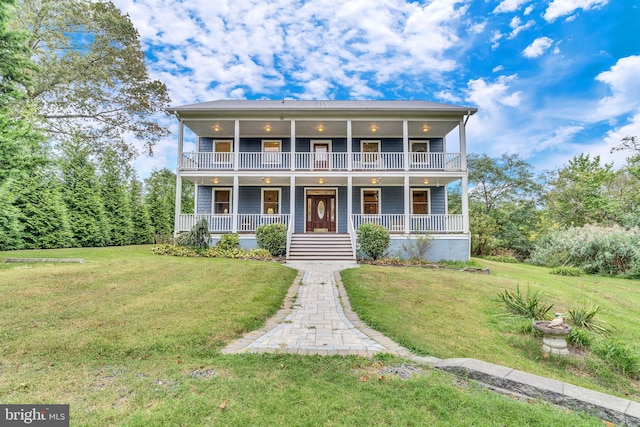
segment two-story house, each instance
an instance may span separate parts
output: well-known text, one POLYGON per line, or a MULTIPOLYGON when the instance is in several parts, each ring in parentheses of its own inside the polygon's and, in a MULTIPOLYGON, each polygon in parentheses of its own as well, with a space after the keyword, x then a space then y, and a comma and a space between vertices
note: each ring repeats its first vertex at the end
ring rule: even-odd
POLYGON ((424 234, 429 236, 428 260, 469 260, 470 249, 465 124, 476 108, 420 101, 359 101, 220 100, 169 108, 179 120, 177 186, 175 232, 188 231, 200 218, 206 218, 214 241, 223 233, 238 232, 244 248, 257 246, 255 231, 260 224, 283 223, 288 227, 288 259, 354 259, 356 255, 356 232, 360 224, 370 222, 386 226, 391 234, 390 255, 400 255, 409 245, 408 241, 424 234), (180 190, 183 179, 195 183, 195 213, 181 214, 180 190), (447 188, 453 185, 459 186, 462 196, 456 212, 450 212, 447 188), (184 152, 185 141, 195 141, 195 151, 184 152))

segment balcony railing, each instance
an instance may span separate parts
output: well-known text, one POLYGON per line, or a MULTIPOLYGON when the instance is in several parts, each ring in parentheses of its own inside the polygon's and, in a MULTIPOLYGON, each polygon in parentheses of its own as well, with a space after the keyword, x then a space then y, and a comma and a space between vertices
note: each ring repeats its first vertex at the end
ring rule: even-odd
MULTIPOLYGON (((178 232, 189 231, 194 226, 196 222, 202 219, 206 219, 209 225, 209 232, 217 234, 233 232, 233 214, 181 214, 178 218, 178 232)), ((268 214, 264 215, 258 214, 237 214, 237 232, 242 233, 254 233, 258 225, 280 223, 288 226, 289 218, 289 214, 268 214)))
POLYGON ((408 231, 410 233, 422 234, 435 233, 463 233, 463 215, 457 215, 446 214, 438 215, 421 215, 387 214, 376 215, 364 214, 353 214, 352 217, 354 228, 357 230, 360 225, 366 223, 370 223, 384 226, 392 233, 403 233, 407 231, 407 221, 409 226, 408 231))
MULTIPOLYGON (((406 161, 405 153, 400 152, 386 153, 352 153, 351 163, 347 152, 320 153, 298 152, 294 153, 286 152, 238 152, 238 165, 236 169, 234 153, 189 152, 183 153, 181 165, 183 170, 291 170, 293 157, 293 169, 307 171, 317 170, 340 171, 352 170, 357 171, 369 171, 404 170, 406 161)), ((412 153, 409 154, 409 170, 461 170, 461 155, 457 153, 412 153)))

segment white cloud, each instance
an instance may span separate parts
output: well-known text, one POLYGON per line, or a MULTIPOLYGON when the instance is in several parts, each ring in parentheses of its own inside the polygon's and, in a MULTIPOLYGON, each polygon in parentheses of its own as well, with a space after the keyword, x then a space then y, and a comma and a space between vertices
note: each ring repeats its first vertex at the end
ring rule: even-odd
POLYGON ((523 5, 529 2, 529 0, 504 0, 494 9, 493 14, 498 13, 513 12, 519 9, 523 5))
POLYGON ((609 0, 553 0, 549 5, 543 16, 546 21, 551 22, 560 17, 564 16, 571 15, 578 9, 588 10, 601 7, 607 4, 609 0))
POLYGON ((534 6, 532 5, 528 5, 523 12, 523 15, 526 16, 530 15, 533 10, 534 10, 534 6))
POLYGON ((530 20, 524 24, 522 24, 522 20, 518 17, 517 16, 511 19, 510 26, 512 30, 509 36, 510 39, 515 38, 520 32, 533 26, 535 21, 531 20, 530 20))
POLYGON ((523 56, 530 58, 535 58, 540 56, 553 44, 553 40, 547 37, 541 37, 534 40, 528 47, 523 50, 523 56))
POLYGON ((601 119, 614 117, 636 111, 640 111, 640 78, 640 56, 629 56, 618 60, 616 64, 609 70, 599 74, 596 79, 610 87, 612 94, 600 100, 597 114, 601 119))

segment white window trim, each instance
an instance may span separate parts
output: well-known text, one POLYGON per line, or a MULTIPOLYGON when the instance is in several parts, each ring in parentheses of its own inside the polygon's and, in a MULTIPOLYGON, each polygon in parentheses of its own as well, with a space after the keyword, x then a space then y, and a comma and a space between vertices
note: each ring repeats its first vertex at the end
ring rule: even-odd
POLYGON ((262 152, 266 152, 265 149, 265 144, 268 143, 278 143, 278 152, 282 152, 282 140, 268 139, 263 139, 262 141, 261 139, 262 152))
POLYGON ((361 215, 382 215, 381 209, 382 205, 381 200, 382 202, 381 193, 381 188, 379 187, 377 188, 361 188, 360 203, 361 201, 361 215), (364 192, 367 191, 377 191, 378 195, 378 201, 377 199, 378 209, 378 214, 369 214, 365 213, 364 204, 364 192))
POLYGON ((412 188, 410 189, 411 197, 410 210, 411 208, 411 214, 414 215, 414 192, 419 191, 427 191, 427 198, 428 196, 427 205, 428 215, 431 215, 432 210, 431 207, 431 189, 426 187, 421 187, 419 188, 415 187, 417 188, 412 188))
POLYGON ((427 145, 427 151, 425 152, 430 153, 431 151, 431 140, 429 139, 425 139, 427 140, 410 140, 410 148, 411 152, 415 152, 413 148, 414 144, 418 143, 422 143, 422 144, 426 143, 427 145))
POLYGON ((230 149, 229 153, 233 153, 234 149, 233 140, 231 139, 214 139, 213 142, 213 148, 212 148, 214 153, 217 152, 216 149, 216 144, 219 143, 229 143, 230 145, 230 149))
MULTIPOLYGON (((378 149, 377 153, 380 153, 381 151, 381 140, 361 140, 360 143, 360 152, 363 153, 364 153, 363 147, 366 142, 368 144, 373 143, 377 143, 378 145, 378 149)), ((376 153, 374 152, 368 152, 371 153, 376 153)))
POLYGON ((310 140, 310 149, 313 154, 314 150, 314 146, 317 145, 328 145, 328 154, 332 152, 332 140, 310 140))
POLYGON ((226 215, 224 214, 216 214, 215 211, 215 193, 219 191, 229 191, 229 210, 228 214, 231 214, 233 209, 233 188, 231 187, 212 187, 212 207, 211 211, 213 215, 226 215))
POLYGON ((282 140, 268 139, 261 140, 263 157, 262 161, 266 164, 281 164, 282 143, 282 140), (266 151, 264 145, 268 143, 278 143, 278 151, 266 151))
POLYGON ((279 215, 281 214, 282 204, 282 188, 266 187, 262 187, 261 190, 261 202, 260 207, 261 215, 279 215), (278 201, 277 205, 278 209, 278 212, 274 212, 273 214, 267 214, 264 210, 264 195, 265 191, 277 191, 278 193, 278 201))

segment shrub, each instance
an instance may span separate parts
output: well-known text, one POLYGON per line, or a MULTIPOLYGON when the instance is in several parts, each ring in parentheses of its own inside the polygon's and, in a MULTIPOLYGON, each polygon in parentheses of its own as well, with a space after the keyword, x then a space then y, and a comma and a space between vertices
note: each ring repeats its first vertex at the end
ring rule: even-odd
POLYGON ((274 256, 286 256, 287 226, 280 223, 274 223, 276 224, 261 225, 256 228, 256 236, 259 247, 267 250, 274 256))
POLYGON ((568 316, 572 324, 578 327, 601 333, 608 333, 609 329, 600 323, 595 321, 594 319, 601 307, 590 305, 568 310, 568 316))
POLYGON ((432 239, 428 234, 423 234, 407 240, 407 242, 402 244, 402 250, 408 254, 410 260, 415 261, 426 260, 426 254, 432 243, 432 239))
POLYGON ((543 292, 537 291, 531 293, 528 286, 526 296, 522 295, 518 285, 515 293, 506 289, 501 293, 498 294, 499 299, 503 302, 508 312, 517 315, 536 320, 549 318, 548 314, 554 304, 547 306, 542 304, 543 292))
POLYGON ((209 225, 207 220, 203 218, 196 223, 189 232, 183 233, 177 237, 176 242, 178 245, 194 249, 199 249, 203 250, 208 248, 208 241, 210 237, 209 228, 208 230, 209 225))
POLYGON ((358 245, 358 249, 364 253, 369 257, 376 260, 385 254, 390 244, 390 237, 389 230, 383 226, 369 223, 365 223, 360 225, 357 231, 358 245))
POLYGON ((640 229, 636 227, 628 230, 616 226, 611 228, 589 226, 578 228, 572 228, 565 230, 560 230, 543 237, 538 242, 530 259, 531 263, 548 267, 571 266, 579 267, 588 274, 619 275, 632 278, 640 276, 640 229))
POLYGON ((594 352, 608 362, 618 371, 625 375, 636 378, 640 375, 640 361, 637 354, 634 353, 633 349, 628 346, 621 340, 608 339, 594 347, 594 352))
POLYGON ((582 275, 584 273, 583 270, 577 267, 565 266, 554 267, 550 272, 551 274, 563 276, 567 276, 578 277, 582 275))
POLYGON ((567 342, 575 346, 587 349, 591 347, 593 340, 593 335, 588 331, 584 329, 578 328, 573 328, 571 332, 567 336, 567 342))
POLYGON ((238 233, 228 233, 221 235, 220 240, 217 242, 216 247, 221 250, 226 251, 237 249, 239 249, 240 245, 240 239, 238 233))

